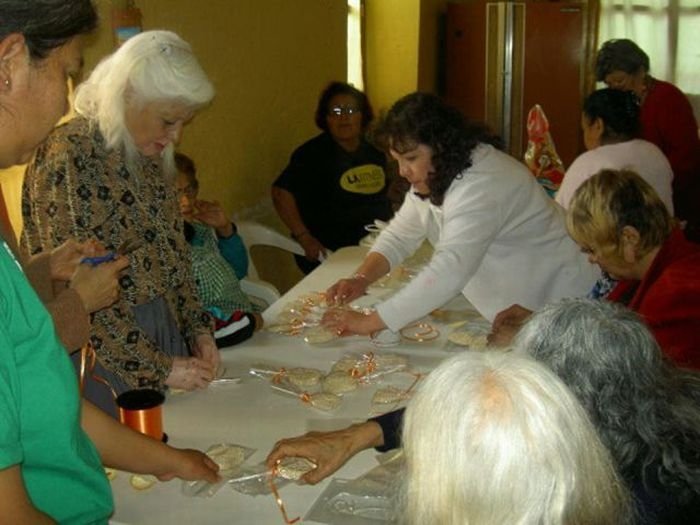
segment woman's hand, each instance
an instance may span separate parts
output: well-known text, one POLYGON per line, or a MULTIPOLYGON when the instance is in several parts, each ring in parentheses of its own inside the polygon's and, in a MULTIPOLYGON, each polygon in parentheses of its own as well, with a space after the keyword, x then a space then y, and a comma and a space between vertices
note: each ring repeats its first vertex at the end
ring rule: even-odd
POLYGON ((327 254, 327 249, 314 237, 310 233, 306 232, 298 237, 297 235, 297 240, 304 250, 306 259, 316 262, 321 260, 321 256, 325 257, 327 254))
POLYGON ((387 327, 376 312, 367 314, 350 310, 334 308, 326 311, 322 319, 321 324, 325 327, 335 332, 339 335, 350 335, 355 334, 368 335, 375 331, 386 328, 387 327))
POLYGON ((329 432, 310 432, 302 436, 282 440, 276 443, 266 460, 267 467, 273 469, 279 461, 286 457, 304 457, 316 464, 317 468, 304 475, 301 479, 308 484, 315 484, 332 474, 345 464, 349 459, 362 450, 375 446, 381 446, 384 440, 381 428, 377 423, 370 421, 340 430, 329 432))
POLYGON ((104 255, 108 252, 102 244, 95 240, 91 240, 81 243, 73 239, 70 239, 65 242, 51 251, 50 260, 50 269, 52 280, 70 281, 80 264, 81 260, 87 257, 92 257, 104 255))
POLYGON ((159 480, 164 481, 168 481, 174 478, 193 481, 198 480, 203 480, 213 484, 220 480, 218 473, 219 469, 218 465, 205 454, 199 451, 190 449, 178 449, 171 447, 168 464, 163 466, 163 470, 154 473, 159 480))
POLYGON ((197 200, 195 204, 195 210, 192 216, 196 220, 214 228, 220 237, 230 237, 234 232, 232 224, 218 201, 213 201, 197 200))
POLYGON ((489 345, 496 346, 507 346, 511 344, 514 337, 533 312, 519 305, 511 305, 511 306, 497 314, 492 324, 491 332, 487 338, 489 345))
POLYGON ((78 293, 85 309, 88 313, 92 313, 112 305, 119 297, 119 273, 129 266, 129 258, 119 256, 114 260, 93 267, 87 264, 79 264, 71 278, 69 286, 78 293))
POLYGON ((167 385, 172 388, 177 388, 189 391, 197 389, 202 389, 207 388, 210 382, 214 379, 216 370, 210 362, 196 357, 174 357, 171 371, 165 383, 167 385))
POLYGON ((370 283, 368 279, 360 274, 355 276, 337 281, 335 284, 328 288, 325 294, 328 305, 341 305, 346 304, 363 295, 370 283))
POLYGON ((214 338, 209 334, 200 334, 195 337, 195 341, 193 347, 193 354, 198 357, 208 362, 213 366, 214 370, 217 370, 220 364, 220 354, 214 338))

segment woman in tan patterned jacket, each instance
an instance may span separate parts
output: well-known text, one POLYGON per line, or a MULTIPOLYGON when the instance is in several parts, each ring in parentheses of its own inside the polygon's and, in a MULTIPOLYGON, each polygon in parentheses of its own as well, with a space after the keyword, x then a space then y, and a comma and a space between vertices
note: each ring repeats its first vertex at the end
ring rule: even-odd
POLYGON ((86 382, 85 397, 116 416, 112 395, 134 388, 152 388, 163 390, 166 386, 189 390, 206 387, 215 374, 220 359, 212 335, 210 317, 204 312, 194 289, 189 255, 175 193, 173 151, 185 124, 213 98, 214 90, 187 43, 168 31, 148 31, 134 37, 98 65, 85 83, 77 87, 75 105, 78 117, 57 128, 38 151, 26 174, 23 191, 23 212, 25 228, 21 238, 22 247, 31 255, 49 250, 72 237, 79 241, 94 238, 115 251, 127 240, 137 239, 142 245, 129 255, 130 266, 120 279, 120 301, 92 315, 90 339, 98 360, 90 377, 107 379, 114 393, 97 381, 86 382))

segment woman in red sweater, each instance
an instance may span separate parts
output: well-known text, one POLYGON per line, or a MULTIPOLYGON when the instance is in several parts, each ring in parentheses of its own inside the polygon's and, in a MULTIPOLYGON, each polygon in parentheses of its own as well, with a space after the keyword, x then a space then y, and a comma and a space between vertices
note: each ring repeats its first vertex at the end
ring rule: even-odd
POLYGON ((567 224, 570 234, 592 261, 620 281, 607 298, 612 301, 620 302, 641 315, 666 355, 679 366, 700 369, 700 248, 697 244, 688 242, 651 186, 636 174, 630 171, 603 170, 580 186, 569 205, 567 224))

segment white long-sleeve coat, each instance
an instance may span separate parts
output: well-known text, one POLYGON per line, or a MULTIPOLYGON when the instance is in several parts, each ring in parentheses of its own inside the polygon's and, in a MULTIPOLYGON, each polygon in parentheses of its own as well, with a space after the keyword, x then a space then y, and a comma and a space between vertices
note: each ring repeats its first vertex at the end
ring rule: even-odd
POLYGON ((434 255, 424 269, 400 291, 376 307, 378 314, 390 329, 397 330, 446 303, 461 291, 480 313, 490 321, 500 311, 515 303, 534 310, 549 302, 564 297, 585 295, 592 287, 599 274, 597 268, 590 264, 567 234, 563 209, 549 198, 523 164, 490 146, 480 144, 472 154, 472 166, 451 183, 440 208, 409 191, 402 206, 389 225, 378 238, 371 251, 383 254, 392 268, 411 255, 426 237, 435 248, 434 255))

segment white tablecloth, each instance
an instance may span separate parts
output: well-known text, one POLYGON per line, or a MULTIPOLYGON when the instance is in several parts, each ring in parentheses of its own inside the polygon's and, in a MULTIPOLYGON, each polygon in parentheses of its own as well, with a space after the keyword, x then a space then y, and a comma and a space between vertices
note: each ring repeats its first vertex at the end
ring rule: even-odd
MULTIPOLYGON (((297 399, 273 392, 266 382, 247 376, 250 365, 263 362, 286 367, 303 366, 326 370, 345 353, 350 351, 396 353, 407 355, 414 367, 427 371, 450 355, 445 349, 446 330, 444 326, 440 338, 429 343, 402 344, 396 347, 378 350, 372 346, 367 337, 346 337, 325 345, 310 346, 300 338, 279 335, 261 331, 244 344, 221 351, 228 375, 243 376, 242 382, 236 385, 212 386, 208 390, 169 396, 164 407, 164 428, 173 446, 205 449, 215 443, 233 443, 255 448, 257 452, 249 459, 249 463, 257 463, 263 460, 277 440, 302 434, 308 430, 341 428, 355 421, 365 420, 370 414, 370 400, 377 386, 367 386, 345 397, 342 406, 332 414, 323 413, 305 405, 297 399)), ((146 491, 136 491, 129 484, 129 474, 120 471, 112 482, 116 509, 113 523, 144 524, 223 524, 278 525, 283 523, 280 512, 272 496, 253 497, 240 494, 225 486, 212 498, 190 498, 181 494, 180 480, 161 483, 146 491)), ((339 250, 265 312, 266 322, 270 323, 285 305, 303 293, 324 290, 339 278, 353 273, 366 252, 366 248, 352 247, 339 250)), ((326 480, 315 486, 288 485, 280 491, 290 517, 303 516, 330 480, 326 480)), ((355 478, 376 465, 375 451, 365 451, 357 456, 334 475, 341 478, 355 478)), ((372 298, 362 298, 367 303, 372 303, 372 298)))

